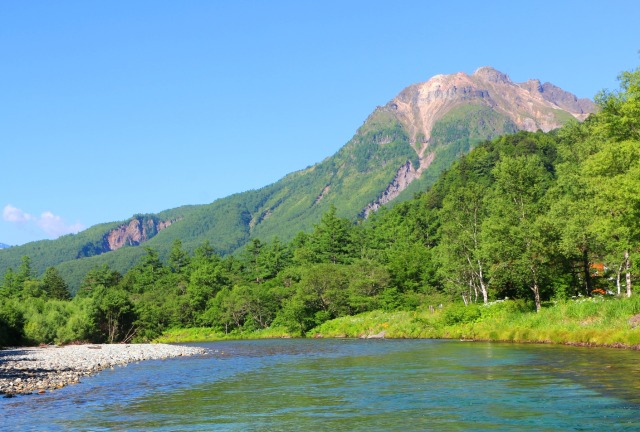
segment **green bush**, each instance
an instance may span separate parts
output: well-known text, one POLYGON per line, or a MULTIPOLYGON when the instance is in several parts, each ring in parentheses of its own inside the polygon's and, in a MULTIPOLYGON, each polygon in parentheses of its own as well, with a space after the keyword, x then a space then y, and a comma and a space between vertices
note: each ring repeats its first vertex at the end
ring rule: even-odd
POLYGON ((16 346, 21 344, 23 339, 24 333, 23 327, 24 325, 24 319, 22 311, 17 307, 14 301, 9 300, 7 301, 0 301, 0 347, 16 346))
POLYGON ((480 306, 481 315, 483 320, 493 318, 502 317, 506 317, 513 314, 521 314, 535 311, 535 306, 531 301, 527 301, 523 299, 519 299, 515 300, 501 300, 485 304, 480 306))
POLYGON ((476 322, 481 316, 480 306, 473 304, 468 305, 458 304, 454 304, 444 309, 442 316, 442 320, 445 325, 451 325, 476 322))

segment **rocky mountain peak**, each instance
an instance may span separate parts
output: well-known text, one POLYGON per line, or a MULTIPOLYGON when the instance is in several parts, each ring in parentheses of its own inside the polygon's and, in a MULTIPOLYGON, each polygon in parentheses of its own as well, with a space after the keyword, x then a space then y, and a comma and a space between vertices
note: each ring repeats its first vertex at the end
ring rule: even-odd
POLYGON ((398 117, 409 133, 420 157, 424 158, 433 125, 454 107, 464 104, 471 104, 487 106, 499 113, 507 116, 520 129, 530 131, 542 130, 546 132, 561 126, 567 121, 567 114, 581 121, 596 110, 595 104, 587 99, 579 99, 574 95, 550 83, 540 84, 540 80, 534 79, 519 84, 512 82, 508 75, 488 66, 477 69, 471 76, 462 72, 449 75, 437 75, 425 82, 411 85, 398 94, 387 106, 396 110, 398 117))
POLYGON ((543 88, 541 83, 540 80, 536 79, 531 79, 527 81, 519 84, 520 86, 521 87, 532 93, 536 92, 541 93, 543 92, 543 88))
POLYGON ((477 69, 473 74, 473 76, 481 78, 493 83, 512 83, 508 75, 499 71, 492 67, 488 66, 484 66, 477 69))

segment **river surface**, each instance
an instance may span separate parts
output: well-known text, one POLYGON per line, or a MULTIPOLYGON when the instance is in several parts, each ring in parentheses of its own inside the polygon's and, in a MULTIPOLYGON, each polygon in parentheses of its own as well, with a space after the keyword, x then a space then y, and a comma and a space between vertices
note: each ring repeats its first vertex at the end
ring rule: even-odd
POLYGON ((260 340, 197 344, 210 350, 206 356, 143 362, 113 369, 83 379, 82 383, 46 394, 0 399, 0 430, 27 431, 31 430, 222 431, 523 431, 640 431, 640 353, 632 351, 551 346, 424 340, 260 340))

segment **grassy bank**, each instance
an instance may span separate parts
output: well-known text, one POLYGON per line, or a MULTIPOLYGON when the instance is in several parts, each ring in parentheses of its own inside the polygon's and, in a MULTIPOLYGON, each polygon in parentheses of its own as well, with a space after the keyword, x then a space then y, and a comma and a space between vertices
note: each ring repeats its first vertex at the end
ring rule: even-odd
MULTIPOLYGON (((578 299, 547 304, 538 314, 532 305, 521 301, 499 301, 484 305, 469 305, 455 304, 440 308, 425 308, 420 310, 388 312, 377 311, 331 320, 310 331, 307 337, 358 337, 383 336, 389 338, 446 338, 537 343, 572 344, 594 346, 609 346, 640 348, 640 326, 635 328, 630 319, 640 313, 640 296, 629 299, 605 298, 599 297, 578 299)), ((256 332, 229 334, 220 333, 207 328, 174 329, 159 338, 158 342, 195 342, 228 339, 271 338, 289 336, 285 328, 269 329, 256 332)))
POLYGON ((238 332, 236 331, 229 333, 220 332, 213 328, 205 327, 198 327, 194 328, 183 328, 171 329, 163 333, 163 335, 153 341, 157 343, 179 343, 206 342, 224 340, 255 339, 282 338, 291 336, 285 328, 270 328, 262 330, 247 332, 238 332))

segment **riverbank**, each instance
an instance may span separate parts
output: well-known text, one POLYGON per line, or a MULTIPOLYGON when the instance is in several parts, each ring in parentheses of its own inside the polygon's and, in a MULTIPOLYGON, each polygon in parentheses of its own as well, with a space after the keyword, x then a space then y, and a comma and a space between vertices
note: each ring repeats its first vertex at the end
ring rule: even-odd
POLYGON ((518 301, 499 301, 484 305, 451 305, 447 307, 411 312, 373 312, 352 317, 345 317, 329 321, 314 329, 315 335, 326 337, 360 337, 377 334, 384 331, 387 338, 437 338, 524 343, 536 343, 640 349, 640 298, 602 298, 594 297, 549 303, 538 313, 526 303, 518 301))
POLYGON ((67 385, 79 383, 82 377, 94 374, 106 369, 146 360, 155 360, 204 354, 205 350, 201 348, 162 344, 112 344, 110 345, 79 345, 13 348, 0 351, 0 393, 9 397, 13 395, 22 394, 40 393, 61 388, 67 385))
MULTIPOLYGON (((640 349, 640 296, 629 298, 615 298, 593 297, 547 303, 540 312, 536 313, 532 305, 525 302, 510 300, 471 305, 453 304, 442 307, 428 305, 415 311, 374 311, 352 316, 347 316, 328 321, 308 332, 305 337, 346 338, 418 338, 474 340, 525 343, 543 343, 640 349)), ((295 336, 287 333, 286 329, 276 328, 252 332, 224 334, 209 328, 171 329, 157 340, 164 343, 197 342, 231 339, 273 338, 295 336)))

